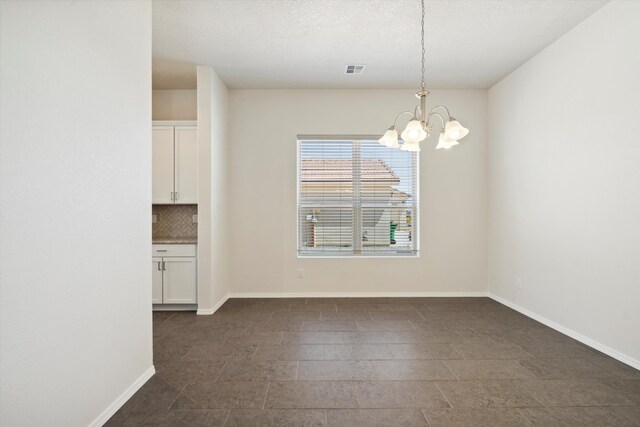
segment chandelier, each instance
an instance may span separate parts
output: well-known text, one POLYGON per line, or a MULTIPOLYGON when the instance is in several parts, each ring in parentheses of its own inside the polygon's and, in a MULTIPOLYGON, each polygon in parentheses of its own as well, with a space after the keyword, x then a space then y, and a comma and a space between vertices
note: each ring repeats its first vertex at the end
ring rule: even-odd
POLYGON ((396 116, 394 123, 379 140, 379 143, 388 147, 409 151, 420 151, 419 142, 427 138, 432 130, 432 118, 437 117, 442 125, 436 149, 448 149, 459 144, 459 140, 466 136, 470 132, 456 120, 445 106, 439 105, 432 108, 427 112, 426 107, 426 99, 429 94, 425 84, 425 2, 421 0, 422 11, 421 30, 421 46, 422 62, 421 89, 415 96, 420 100, 414 111, 403 111, 396 116), (399 144, 396 126, 398 120, 404 113, 412 116, 401 135, 403 145, 399 144))

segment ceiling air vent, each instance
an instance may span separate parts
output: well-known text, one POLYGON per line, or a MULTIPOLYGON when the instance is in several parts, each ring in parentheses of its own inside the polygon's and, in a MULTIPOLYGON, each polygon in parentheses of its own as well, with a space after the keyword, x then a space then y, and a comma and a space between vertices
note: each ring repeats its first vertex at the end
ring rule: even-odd
POLYGON ((363 65, 346 65, 345 70, 345 74, 349 74, 347 75, 353 74, 360 75, 364 73, 364 70, 365 66, 363 65))

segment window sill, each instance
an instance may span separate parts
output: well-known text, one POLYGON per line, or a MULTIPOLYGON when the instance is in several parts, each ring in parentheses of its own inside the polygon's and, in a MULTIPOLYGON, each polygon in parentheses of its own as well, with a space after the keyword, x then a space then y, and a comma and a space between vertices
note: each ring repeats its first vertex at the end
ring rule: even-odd
POLYGON ((388 259, 406 259, 408 258, 413 259, 420 258, 420 254, 393 255, 385 254, 377 255, 352 255, 354 254, 347 255, 304 255, 298 254, 297 257, 299 259, 388 259))

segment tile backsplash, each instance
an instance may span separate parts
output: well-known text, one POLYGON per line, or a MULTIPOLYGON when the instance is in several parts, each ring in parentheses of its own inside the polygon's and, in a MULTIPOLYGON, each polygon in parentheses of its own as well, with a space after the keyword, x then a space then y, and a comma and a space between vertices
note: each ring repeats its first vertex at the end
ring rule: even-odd
POLYGON ((151 214, 156 216, 156 223, 152 223, 152 232, 153 238, 168 238, 197 237, 197 223, 193 223, 193 216, 198 214, 197 205, 153 205, 151 214))

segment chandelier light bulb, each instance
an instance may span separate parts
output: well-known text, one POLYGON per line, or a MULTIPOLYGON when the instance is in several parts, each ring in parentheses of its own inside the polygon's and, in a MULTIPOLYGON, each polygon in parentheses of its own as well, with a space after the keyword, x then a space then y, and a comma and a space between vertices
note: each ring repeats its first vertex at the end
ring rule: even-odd
POLYGON ((453 118, 451 118, 446 124, 444 131, 448 139, 452 140, 457 141, 465 137, 469 132, 469 130, 463 127, 458 121, 453 118))
POLYGON ((395 126, 390 127, 385 133, 378 141, 381 144, 390 148, 399 148, 400 146, 398 142, 398 134, 395 126))
POLYGON ((427 137, 427 134, 418 118, 413 118, 407 125, 401 136, 404 141, 410 143, 415 143, 419 142, 423 140, 427 137))

